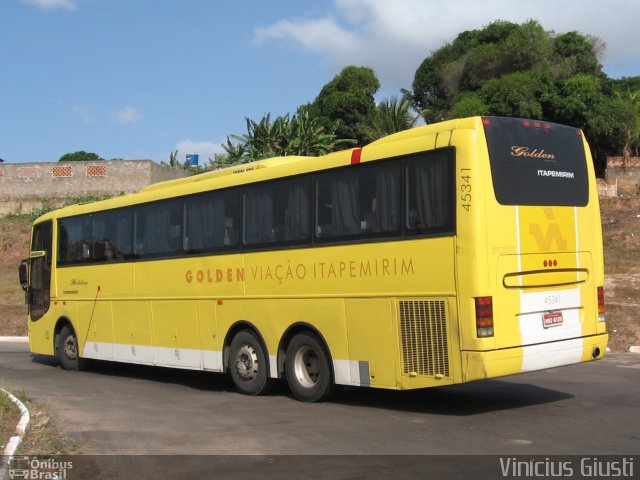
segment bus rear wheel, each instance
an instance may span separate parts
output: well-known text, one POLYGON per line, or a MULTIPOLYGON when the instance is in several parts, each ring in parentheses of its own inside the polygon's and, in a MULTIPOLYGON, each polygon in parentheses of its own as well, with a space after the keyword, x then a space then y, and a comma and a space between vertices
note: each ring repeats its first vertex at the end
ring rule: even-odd
POLYGON ((260 395, 268 392, 271 386, 270 380, 268 376, 268 368, 266 355, 258 338, 251 332, 244 330, 235 335, 231 343, 228 364, 229 372, 232 380, 237 389, 242 393, 249 395, 260 395))
POLYGON ((316 335, 309 333, 300 333, 292 339, 287 349, 285 367, 287 382, 292 393, 299 400, 306 402, 317 402, 325 400, 332 394, 333 386, 329 357, 326 353, 321 342, 316 335))
POLYGON ((78 371, 84 368, 85 360, 80 357, 78 341, 75 332, 69 325, 65 325, 58 334, 56 338, 56 355, 62 367, 66 370, 78 371))

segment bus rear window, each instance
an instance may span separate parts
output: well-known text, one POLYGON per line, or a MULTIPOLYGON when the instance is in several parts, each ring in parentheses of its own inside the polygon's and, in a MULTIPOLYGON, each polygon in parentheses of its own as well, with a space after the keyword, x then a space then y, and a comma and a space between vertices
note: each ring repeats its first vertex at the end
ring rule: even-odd
POLYGON ((582 139, 579 129, 541 121, 510 118, 482 117, 487 141, 495 194, 499 203, 503 205, 586 206, 589 198, 586 158, 582 139))

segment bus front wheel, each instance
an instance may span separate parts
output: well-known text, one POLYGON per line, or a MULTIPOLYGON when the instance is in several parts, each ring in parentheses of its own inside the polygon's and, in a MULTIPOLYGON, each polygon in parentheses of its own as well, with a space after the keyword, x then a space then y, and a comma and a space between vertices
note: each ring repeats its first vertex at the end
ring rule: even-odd
POLYGON ((82 369, 86 361, 80 357, 78 341, 75 333, 71 327, 65 324, 56 337, 56 356, 64 369, 77 371, 82 369))
POLYGON ((285 370, 288 385, 294 396, 299 400, 307 402, 318 402, 327 399, 332 392, 333 386, 329 357, 326 353, 320 340, 315 335, 308 333, 302 333, 295 336, 291 341, 286 352, 285 370))
POLYGON ((252 333, 246 330, 240 332, 234 336, 230 346, 228 365, 231 378, 237 389, 242 393, 249 395, 259 395, 267 392, 270 387, 270 383, 267 371, 268 367, 265 353, 258 338, 252 333))

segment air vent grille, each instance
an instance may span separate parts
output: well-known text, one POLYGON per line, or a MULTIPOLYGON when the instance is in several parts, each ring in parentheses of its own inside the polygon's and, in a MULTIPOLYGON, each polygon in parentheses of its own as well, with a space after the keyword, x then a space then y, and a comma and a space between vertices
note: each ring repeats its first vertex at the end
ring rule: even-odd
POLYGON ((446 377, 450 377, 449 355, 447 325, 446 304, 444 300, 404 300, 399 302, 400 327, 403 363, 403 374, 415 373, 428 376, 442 375, 446 377))

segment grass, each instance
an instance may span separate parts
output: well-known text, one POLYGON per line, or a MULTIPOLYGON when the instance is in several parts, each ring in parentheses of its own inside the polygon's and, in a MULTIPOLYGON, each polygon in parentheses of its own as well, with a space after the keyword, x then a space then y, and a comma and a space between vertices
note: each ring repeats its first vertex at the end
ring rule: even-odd
MULTIPOLYGON (((79 445, 71 441, 59 433, 54 423, 43 406, 28 398, 24 388, 10 392, 26 406, 30 413, 31 421, 17 453, 21 455, 37 455, 41 456, 54 455, 65 455, 74 453, 79 449, 79 445)), ((16 427, 21 417, 20 408, 7 396, 0 392, 0 441, 3 447, 7 445, 9 438, 16 435, 16 427)))
POLYGON ((10 438, 16 435, 16 427, 21 417, 21 413, 19 408, 4 392, 0 392, 0 440, 3 450, 10 438))

